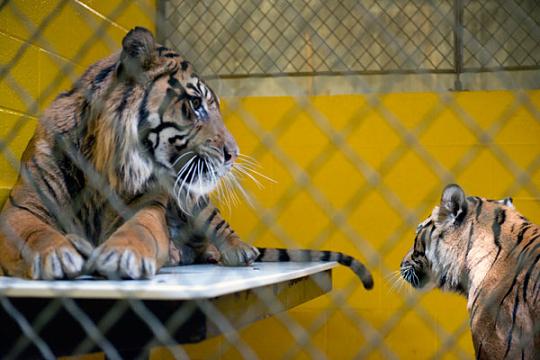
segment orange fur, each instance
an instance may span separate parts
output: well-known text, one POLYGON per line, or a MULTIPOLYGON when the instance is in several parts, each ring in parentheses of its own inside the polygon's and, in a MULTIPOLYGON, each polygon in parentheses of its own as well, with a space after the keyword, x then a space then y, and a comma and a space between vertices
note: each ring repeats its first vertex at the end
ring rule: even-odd
POLYGON ((457 292, 467 297, 471 328, 477 359, 536 359, 540 354, 540 227, 530 222, 512 207, 508 200, 497 201, 476 197, 467 197, 458 185, 449 185, 443 192, 440 205, 435 207, 430 217, 419 226, 414 245, 401 263, 401 275, 417 289, 432 284, 442 289, 457 292))

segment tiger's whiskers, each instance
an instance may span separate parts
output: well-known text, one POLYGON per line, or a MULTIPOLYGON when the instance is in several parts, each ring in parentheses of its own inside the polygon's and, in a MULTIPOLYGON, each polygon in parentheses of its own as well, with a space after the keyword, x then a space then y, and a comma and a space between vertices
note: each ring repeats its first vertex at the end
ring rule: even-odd
POLYGON ((244 198, 247 203, 253 208, 253 200, 242 184, 241 180, 247 178, 253 182, 259 189, 264 189, 264 184, 259 180, 262 179, 274 183, 278 183, 275 180, 263 174, 260 170, 262 167, 256 160, 249 156, 243 154, 239 154, 237 160, 233 165, 231 169, 226 175, 222 177, 218 185, 218 199, 225 199, 226 203, 230 210, 231 205, 236 206, 240 201, 240 197, 244 198))
POLYGON ((392 291, 396 292, 400 292, 402 287, 405 282, 401 275, 401 274, 400 270, 397 270, 390 273, 386 276, 387 284, 388 282, 389 286, 387 290, 387 294, 388 294, 392 291))

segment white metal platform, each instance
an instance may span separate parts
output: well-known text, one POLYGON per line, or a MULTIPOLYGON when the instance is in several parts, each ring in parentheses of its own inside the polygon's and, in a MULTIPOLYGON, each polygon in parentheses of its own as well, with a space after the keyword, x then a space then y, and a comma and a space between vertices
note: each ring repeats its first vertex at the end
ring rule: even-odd
POLYGON ((187 300, 216 297, 237 292, 296 279, 318 273, 335 267, 338 263, 332 262, 318 262, 302 263, 287 262, 283 263, 259 263, 246 267, 226 267, 215 265, 191 265, 162 268, 158 275, 150 280, 124 280, 120 281, 100 279, 94 279, 86 277, 76 280, 36 281, 5 277, 0 277, 0 296, 17 297, 37 297, 46 298, 59 297, 82 298, 105 298, 110 299, 133 298, 144 300, 187 300))
POLYGON ((127 280, 121 281, 87 278, 68 281, 37 281, 0 277, 0 338, 0 355, 11 351, 12 347, 22 341, 28 344, 19 355, 24 358, 42 358, 44 345, 53 356, 74 355, 97 351, 108 351, 102 346, 105 338, 123 357, 132 358, 150 350, 146 344, 160 344, 163 339, 158 337, 148 321, 163 327, 180 313, 183 320, 171 329, 167 328, 168 338, 166 345, 198 342, 219 334, 241 328, 254 322, 287 310, 324 294, 332 289, 332 268, 337 264, 333 262, 284 263, 257 263, 248 267, 225 267, 214 265, 198 265, 163 268, 154 279, 139 281, 127 280), (116 318, 115 324, 103 334, 104 338, 95 338, 87 333, 88 324, 109 323, 109 315, 116 318), (43 316, 49 317, 49 321, 33 330, 30 324, 37 324, 43 316), (148 316, 141 316, 141 311, 148 316))

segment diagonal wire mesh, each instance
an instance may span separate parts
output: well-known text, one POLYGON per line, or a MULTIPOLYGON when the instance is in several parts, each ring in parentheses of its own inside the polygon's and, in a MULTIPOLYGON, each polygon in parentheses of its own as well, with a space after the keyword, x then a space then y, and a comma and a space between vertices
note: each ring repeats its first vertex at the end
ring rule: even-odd
MULTIPOLYGON (((322 298, 286 312, 281 294, 256 289, 253 296, 277 315, 241 330, 211 302, 204 300, 182 305, 166 322, 147 302, 128 296, 92 318, 68 293, 25 317, 6 295, 0 298, 4 312, 21 328, 21 338, 10 346, 6 358, 17 358, 33 346, 44 359, 56 356, 40 334, 56 318, 67 315, 87 336, 73 349, 73 355, 98 350, 110 358, 139 357, 149 355, 156 358, 388 358, 470 358, 473 353, 464 300, 447 294, 406 292, 392 275, 412 242, 415 226, 430 212, 445 184, 457 181, 473 194, 495 198, 512 196, 519 210, 538 223, 540 207, 540 92, 540 13, 540 6, 533 0, 432 1, 422 0, 386 1, 235 1, 112 1, 108 3, 59 0, 35 6, 23 1, 0 2, 0 35, 7 52, 0 56, 1 117, 0 128, 0 197, 13 185, 19 168, 18 161, 41 112, 61 90, 66 90, 90 64, 118 49, 127 30, 141 24, 156 31, 160 42, 180 52, 222 97, 224 120, 245 153, 264 165, 262 171, 279 182, 261 192, 252 184, 245 184, 252 200, 229 211, 229 221, 245 241, 258 246, 341 250, 361 258, 375 274, 376 290, 366 294, 356 278, 340 269, 335 270, 335 289, 322 298), (149 336, 135 353, 125 354, 111 344, 115 324, 130 312, 148 329, 149 336), (224 336, 195 345, 175 345, 174 335, 202 313, 224 336)), ((103 178, 87 167, 93 182, 117 208, 126 206, 111 190, 103 178)))

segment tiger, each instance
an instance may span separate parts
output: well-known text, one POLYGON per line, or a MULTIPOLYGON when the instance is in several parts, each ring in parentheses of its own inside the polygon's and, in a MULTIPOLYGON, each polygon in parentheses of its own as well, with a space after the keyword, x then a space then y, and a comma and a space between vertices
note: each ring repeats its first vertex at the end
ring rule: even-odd
MULTIPOLYGON (((138 279, 151 277, 169 261, 170 245, 167 211, 173 200, 179 208, 188 209, 206 196, 231 169, 239 154, 239 147, 223 122, 218 95, 195 72, 191 63, 169 48, 157 44, 151 32, 143 27, 135 27, 124 36, 120 50, 90 66, 68 91, 60 94, 40 117, 34 134, 22 156, 19 176, 0 214, 0 272, 4 275, 46 280, 71 278, 94 273, 107 277, 138 279), (187 172, 186 164, 192 165, 187 172)), ((221 261, 229 265, 250 264, 259 254, 256 248, 230 236, 226 241, 215 244, 221 255, 221 261)))
POLYGON ((209 196, 222 180, 231 174, 241 153, 235 139, 225 126, 220 109, 220 99, 195 71, 192 64, 175 51, 157 43, 149 30, 137 26, 123 37, 121 50, 90 66, 69 91, 60 94, 40 118, 35 133, 22 156, 19 177, 0 214, 0 275, 46 280, 72 279, 88 273, 118 280, 151 278, 164 266, 202 262, 233 266, 249 265, 255 261, 336 261, 350 267, 369 289, 374 285, 371 274, 359 260, 340 253, 309 250, 262 249, 243 242, 226 221, 209 196))
POLYGON ((400 263, 401 277, 415 288, 435 287, 460 294, 466 297, 474 349, 478 359, 537 359, 540 355, 540 265, 540 227, 527 219, 516 210, 511 199, 491 200, 475 196, 466 196, 460 185, 450 184, 443 190, 439 206, 435 206, 430 216, 418 226, 413 246, 400 263))

